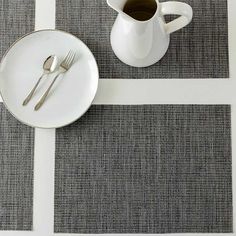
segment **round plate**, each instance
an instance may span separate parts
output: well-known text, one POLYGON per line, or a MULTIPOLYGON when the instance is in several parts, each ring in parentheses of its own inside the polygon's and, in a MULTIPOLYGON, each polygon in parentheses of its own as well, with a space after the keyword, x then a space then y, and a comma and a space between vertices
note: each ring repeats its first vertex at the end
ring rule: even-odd
POLYGON ((93 55, 86 45, 81 40, 70 34, 62 31, 52 30, 44 30, 31 33, 23 37, 13 44, 2 59, 0 67, 0 92, 4 103, 8 110, 20 121, 32 127, 47 128, 56 128, 65 126, 73 122, 82 116, 88 109, 91 105, 97 91, 99 75, 96 61, 93 55), (32 99, 27 106, 21 106, 24 100, 43 72, 43 64, 46 58, 51 55, 57 55, 59 64, 71 49, 77 54, 73 65, 67 73, 59 77, 44 104, 37 112, 33 109, 44 92, 45 92, 56 73, 45 76, 32 99))

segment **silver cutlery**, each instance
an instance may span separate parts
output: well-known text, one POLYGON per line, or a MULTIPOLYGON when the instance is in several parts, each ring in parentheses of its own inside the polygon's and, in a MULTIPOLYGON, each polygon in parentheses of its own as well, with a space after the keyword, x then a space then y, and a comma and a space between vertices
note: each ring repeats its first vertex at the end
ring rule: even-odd
POLYGON ((71 67, 75 58, 76 54, 76 53, 71 50, 70 50, 66 57, 64 59, 61 63, 60 65, 58 74, 55 77, 51 83, 49 87, 40 99, 38 103, 36 105, 34 109, 37 111, 38 110, 39 110, 44 103, 51 89, 56 81, 60 75, 65 74, 71 67))
POLYGON ((54 55, 52 55, 48 57, 45 61, 43 65, 43 69, 44 71, 40 78, 38 80, 36 84, 31 91, 24 101, 22 105, 24 106, 28 104, 29 100, 30 101, 34 94, 37 88, 41 81, 44 76, 54 72, 56 68, 57 64, 57 57, 54 55))

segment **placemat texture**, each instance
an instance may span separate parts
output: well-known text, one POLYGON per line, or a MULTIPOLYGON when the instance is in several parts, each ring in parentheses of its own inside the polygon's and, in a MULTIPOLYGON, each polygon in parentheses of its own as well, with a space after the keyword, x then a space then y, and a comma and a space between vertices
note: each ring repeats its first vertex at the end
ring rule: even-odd
POLYGON ((12 43, 25 34, 34 30, 35 14, 35 0, 0 0, 0 59, 12 43))
POLYGON ((227 10, 227 0, 180 0, 189 4, 193 7, 194 16, 193 20, 189 26, 171 35, 171 42, 169 50, 163 59, 153 66, 146 68, 136 68, 128 66, 119 61, 114 54, 111 48, 109 39, 111 29, 117 15, 117 13, 108 7, 106 0, 57 0, 57 12, 56 16, 57 20, 57 28, 70 32, 74 34, 87 44, 94 54, 98 63, 101 78, 132 78, 136 79, 155 78, 229 78, 228 51, 228 33, 227 10))
POLYGON ((7 111, 2 103, 0 103, 0 143, 1 141, 0 150, 0 230, 32 230, 32 218, 33 196, 33 163, 34 141, 34 129, 27 127, 19 122, 7 111))
POLYGON ((226 105, 147 105, 143 106, 94 106, 77 122, 68 127, 56 130, 55 202, 55 232, 72 233, 172 233, 195 232, 232 232, 231 140, 231 129, 230 106, 226 105))

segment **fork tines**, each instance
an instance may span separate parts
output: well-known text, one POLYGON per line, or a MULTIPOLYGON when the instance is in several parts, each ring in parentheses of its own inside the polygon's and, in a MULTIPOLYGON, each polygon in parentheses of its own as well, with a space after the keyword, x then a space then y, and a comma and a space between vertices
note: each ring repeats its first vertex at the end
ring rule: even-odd
POLYGON ((61 66, 68 70, 71 66, 74 60, 76 53, 71 50, 70 50, 66 57, 64 59, 61 64, 61 66))

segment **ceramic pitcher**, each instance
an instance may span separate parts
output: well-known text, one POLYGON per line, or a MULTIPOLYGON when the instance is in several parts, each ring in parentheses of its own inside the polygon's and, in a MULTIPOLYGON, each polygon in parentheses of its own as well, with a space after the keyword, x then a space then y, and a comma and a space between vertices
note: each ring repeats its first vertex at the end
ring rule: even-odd
POLYGON ((160 3, 158 0, 106 0, 109 6, 118 12, 118 15, 112 29, 110 39, 112 48, 117 57, 123 62, 131 66, 138 67, 147 67, 159 61, 165 54, 169 46, 170 40, 170 34, 184 27, 191 22, 193 13, 191 6, 185 3, 174 1, 160 3), (168 23, 165 22, 164 15, 177 15, 179 17, 168 23))

